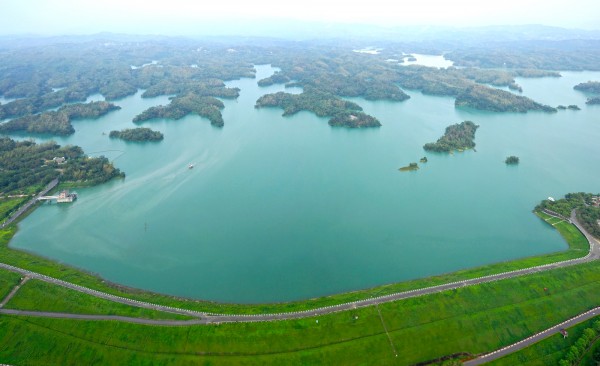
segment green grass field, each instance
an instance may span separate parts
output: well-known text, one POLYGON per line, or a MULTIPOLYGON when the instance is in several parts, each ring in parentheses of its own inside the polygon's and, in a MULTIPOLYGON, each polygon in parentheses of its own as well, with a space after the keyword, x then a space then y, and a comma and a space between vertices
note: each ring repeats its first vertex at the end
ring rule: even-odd
MULTIPOLYGON (((178 298, 110 285, 99 278, 74 268, 61 264, 25 252, 9 249, 8 243, 17 229, 13 226, 0 231, 0 256, 3 262, 84 286, 117 295, 165 305, 215 313, 250 314, 297 311, 338 304, 403 291, 467 279, 564 260, 580 257, 587 254, 588 243, 581 233, 572 225, 563 222, 554 226, 570 245, 568 250, 540 256, 526 258, 463 270, 443 275, 410 281, 386 285, 368 289, 301 301, 285 303, 254 305, 230 304, 208 302, 178 298)), ((542 219, 546 219, 550 216, 538 214, 542 219)))
POLYGON ((4 220, 8 215, 29 198, 26 197, 24 198, 8 198, 0 199, 0 222, 4 220))
POLYGON ((8 309, 31 310, 39 311, 60 312, 83 314, 116 315, 126 316, 150 319, 193 319, 191 317, 129 306, 124 304, 117 303, 37 280, 33 279, 28 281, 4 307, 8 309))
POLYGON ((155 327, 116 322, 96 322, 5 316, 0 316, 0 344, 5 345, 0 352, 0 362, 15 364, 91 364, 115 363, 111 358, 117 354, 121 364, 148 364, 152 362, 182 365, 197 363, 254 365, 259 364, 391 364, 408 365, 458 352, 483 353, 508 345, 597 305, 600 288, 600 263, 592 263, 491 283, 380 305, 380 309, 399 357, 395 358, 377 312, 373 307, 312 318, 286 321, 179 327, 155 327), (22 351, 23 342, 31 344, 30 352, 22 351), (78 349, 72 356, 65 347, 78 349))
POLYGON ((0 301, 5 298, 5 297, 20 281, 21 276, 18 274, 0 269, 0 301))
MULTIPOLYGON (((369 307, 312 318, 284 321, 176 327, 147 326, 121 322, 88 321, 0 315, 0 363, 24 365, 117 364, 140 365, 157 364, 190 365, 334 364, 353 365, 389 364, 408 365, 459 352, 476 354, 488 352, 508 345, 598 305, 600 289, 600 261, 586 264, 379 305, 380 310, 398 357, 394 353, 376 308, 369 307)), ((430 285, 582 256, 587 253, 587 242, 574 226, 563 222, 554 225, 569 243, 568 251, 457 272, 452 274, 309 301, 296 303, 248 307, 192 301, 130 290, 123 292, 133 294, 136 298, 190 308, 261 312, 305 308, 378 294, 430 285)), ((66 289, 31 280, 17 294, 8 306, 22 309, 85 313, 108 313, 117 311, 130 316, 153 316, 121 304, 114 304, 66 289)), ((0 232, 2 243, 0 253, 3 261, 72 282, 113 293, 124 294, 120 289, 107 285, 102 280, 69 267, 7 248, 7 242, 14 232, 14 227, 0 232)), ((535 350, 531 357, 547 361, 563 357, 560 349, 548 347, 535 350)), ((20 276, 4 273, 14 286, 20 276)), ((10 291, 11 285, 2 286, 10 291)))
MULTIPOLYGON (((557 365, 567 351, 570 346, 574 344, 581 335, 584 329, 590 327, 597 318, 595 318, 568 329, 569 337, 565 339, 559 334, 554 335, 544 340, 522 350, 487 364, 490 366, 512 366, 516 365, 529 366, 538 366, 557 365)), ((581 363, 582 366, 587 365, 586 363, 581 363)))

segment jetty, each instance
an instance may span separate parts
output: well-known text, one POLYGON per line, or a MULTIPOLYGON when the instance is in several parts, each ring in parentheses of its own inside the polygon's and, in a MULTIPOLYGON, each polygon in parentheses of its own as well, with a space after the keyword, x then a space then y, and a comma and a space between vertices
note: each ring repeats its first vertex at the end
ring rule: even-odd
POLYGON ((45 200, 56 200, 58 204, 59 203, 70 203, 77 199, 77 193, 75 192, 70 193, 68 190, 64 190, 59 193, 59 195, 53 196, 41 196, 36 199, 40 201, 45 200))

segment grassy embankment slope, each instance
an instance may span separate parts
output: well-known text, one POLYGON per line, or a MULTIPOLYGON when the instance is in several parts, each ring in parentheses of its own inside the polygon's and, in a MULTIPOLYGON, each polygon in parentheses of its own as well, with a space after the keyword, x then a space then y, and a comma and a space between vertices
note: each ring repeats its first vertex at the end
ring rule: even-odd
MULTIPOLYGON (((291 363, 382 364, 397 364, 406 365, 459 352, 484 353, 512 343, 597 305, 597 294, 600 289, 600 263, 592 263, 501 281, 380 305, 381 319, 374 307, 338 313, 312 318, 264 323, 250 323, 184 327, 157 327, 115 322, 99 322, 4 316, 0 316, 0 362, 19 364, 146 364, 150 362, 183 365, 201 362, 213 364, 287 364, 291 363), (399 355, 396 359, 381 321, 386 324, 392 342, 399 355)), ((571 225, 563 223, 554 226, 570 241, 572 255, 582 255, 585 241, 571 225)), ((21 296, 37 298, 49 289, 32 287, 21 296)), ((54 305, 53 310, 58 312, 63 305, 78 310, 74 304, 54 305)), ((67 301, 87 301, 83 297, 67 301)), ((535 263, 540 259, 526 259, 535 263)))
MULTIPOLYGON (((522 350, 487 364, 490 366, 512 366, 516 365, 525 366, 538 366, 557 365, 569 348, 575 343, 582 334, 583 330, 591 326, 594 320, 590 320, 568 329, 569 337, 565 339, 560 334, 556 334, 544 340, 522 350)), ((592 365, 591 363, 586 363, 584 358, 584 362, 581 363, 581 366, 592 365)))
POLYGON ((108 315, 115 315, 151 319, 176 319, 180 320, 189 319, 193 319, 192 317, 135 307, 110 301, 41 281, 33 279, 24 284, 12 299, 3 308, 10 309, 83 314, 108 315))
POLYGON ((101 291, 117 295, 154 303, 214 313, 247 313, 251 314, 295 311, 310 309, 363 299, 403 291, 431 286, 513 270, 584 256, 587 252, 588 243, 575 227, 564 222, 556 226, 569 244, 568 250, 541 256, 531 257, 508 262, 504 262, 422 279, 380 286, 374 288, 301 301, 276 304, 247 305, 239 304, 225 304, 177 298, 138 290, 114 286, 97 277, 74 268, 24 252, 9 248, 7 244, 17 230, 13 226, 0 231, 0 258, 6 263, 101 291))

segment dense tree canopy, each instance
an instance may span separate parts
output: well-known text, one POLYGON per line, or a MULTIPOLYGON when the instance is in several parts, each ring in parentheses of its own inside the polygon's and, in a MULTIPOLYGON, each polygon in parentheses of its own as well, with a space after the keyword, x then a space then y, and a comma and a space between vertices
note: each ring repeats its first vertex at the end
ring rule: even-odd
POLYGON ((114 130, 109 133, 109 138, 118 138, 127 141, 134 141, 138 142, 147 141, 158 141, 163 140, 164 136, 161 132, 152 130, 149 128, 139 127, 132 129, 126 129, 119 131, 114 130))
POLYGON ((428 151, 441 152, 449 152, 455 150, 461 150, 474 148, 475 144, 474 140, 476 131, 479 126, 470 121, 465 121, 461 123, 448 126, 445 131, 445 134, 434 143, 428 143, 423 146, 424 149, 428 151))
POLYGON ((596 237, 600 239, 600 226, 597 221, 600 220, 600 208, 598 205, 600 198, 594 198, 596 197, 600 197, 600 194, 595 194, 580 192, 566 194, 564 198, 555 201, 547 200, 542 201, 536 208, 538 210, 547 209, 557 213, 565 217, 570 217, 571 211, 576 208, 577 217, 586 230, 596 237))
POLYGON ((596 81, 589 81, 587 82, 578 84, 574 86, 575 91, 576 90, 593 93, 600 94, 600 82, 596 81))
POLYGON ((38 144, 31 141, 24 141, 18 142, 3 136, 0 140, 0 192, 9 193, 25 189, 31 186, 45 185, 55 178, 59 178, 64 182, 71 182, 89 185, 98 184, 109 180, 115 177, 123 177, 125 176, 104 157, 92 158, 85 156, 81 148, 74 146, 68 146, 62 147, 53 142, 38 144), (64 163, 57 162, 54 158, 62 158, 66 159, 64 163))
POLYGON ((593 98, 588 98, 588 100, 586 102, 587 105, 599 105, 600 103, 600 97, 591 97, 593 98))
POLYGON ((17 132, 25 132, 39 134, 69 135, 74 133, 75 131, 71 123, 72 120, 86 118, 97 118, 120 108, 114 104, 102 101, 97 102, 70 104, 62 107, 56 111, 51 111, 33 115, 29 115, 11 120, 0 125, 0 132, 6 133, 17 132))
POLYGON ((222 127, 224 123, 221 112, 224 107, 224 103, 213 97, 200 95, 193 93, 189 93, 184 95, 171 98, 171 102, 166 106, 161 106, 151 107, 135 117, 132 121, 137 123, 157 118, 180 119, 189 114, 197 114, 210 120, 213 126, 222 127))
POLYGON ((355 103, 343 100, 330 93, 321 91, 315 88, 307 87, 303 93, 299 94, 292 94, 281 92, 271 94, 267 94, 259 98, 256 103, 256 108, 267 107, 278 107, 284 110, 283 116, 292 115, 303 110, 310 111, 321 117, 330 117, 329 124, 333 126, 356 127, 375 127, 380 126, 379 121, 373 117, 362 113, 362 108, 355 103))
POLYGON ((496 112, 519 112, 523 113, 529 111, 557 112, 555 108, 545 105, 540 104, 526 97, 515 95, 507 91, 489 88, 479 85, 475 85, 465 90, 457 96, 455 103, 456 107, 468 107, 482 110, 486 110, 496 112))

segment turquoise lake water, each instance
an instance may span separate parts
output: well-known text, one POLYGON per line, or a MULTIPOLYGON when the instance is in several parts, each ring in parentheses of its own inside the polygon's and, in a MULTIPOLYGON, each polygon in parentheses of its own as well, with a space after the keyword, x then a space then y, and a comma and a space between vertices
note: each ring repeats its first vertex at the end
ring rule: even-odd
POLYGON ((127 179, 79 190, 79 200, 70 205, 42 205, 24 220, 10 245, 94 272, 111 281, 138 288, 201 299, 247 303, 285 301, 349 291, 533 255, 563 250, 567 247, 558 233, 530 212, 536 204, 548 196, 559 197, 571 191, 600 191, 600 106, 585 106, 586 95, 571 89, 576 83, 600 79, 600 72, 563 72, 563 78, 517 79, 525 95, 548 105, 578 104, 583 110, 554 113, 501 114, 454 108, 454 98, 427 96, 408 90, 412 98, 401 103, 353 99, 384 125, 377 129, 355 130, 329 127, 327 120, 306 112, 284 118, 280 109, 254 109, 254 103, 261 95, 285 89, 281 86, 259 88, 256 81, 273 73, 271 66, 257 66, 257 78, 227 82, 242 89, 238 100, 225 100, 223 129, 215 128, 205 119, 192 115, 177 121, 159 119, 142 124, 166 134, 161 143, 135 144, 107 138, 109 130, 135 127, 131 118, 151 106, 169 102, 167 96, 143 100, 140 93, 115 102, 123 108, 98 120, 74 121, 75 135, 55 139, 58 143, 81 145, 90 156, 105 155, 127 174, 127 179), (440 138, 446 126, 469 119, 480 125, 476 137, 476 150, 450 155, 424 153, 422 145, 440 138), (430 160, 415 172, 398 172, 398 168, 425 156, 430 160), (508 154, 520 156, 521 164, 509 167, 503 163, 508 154))

